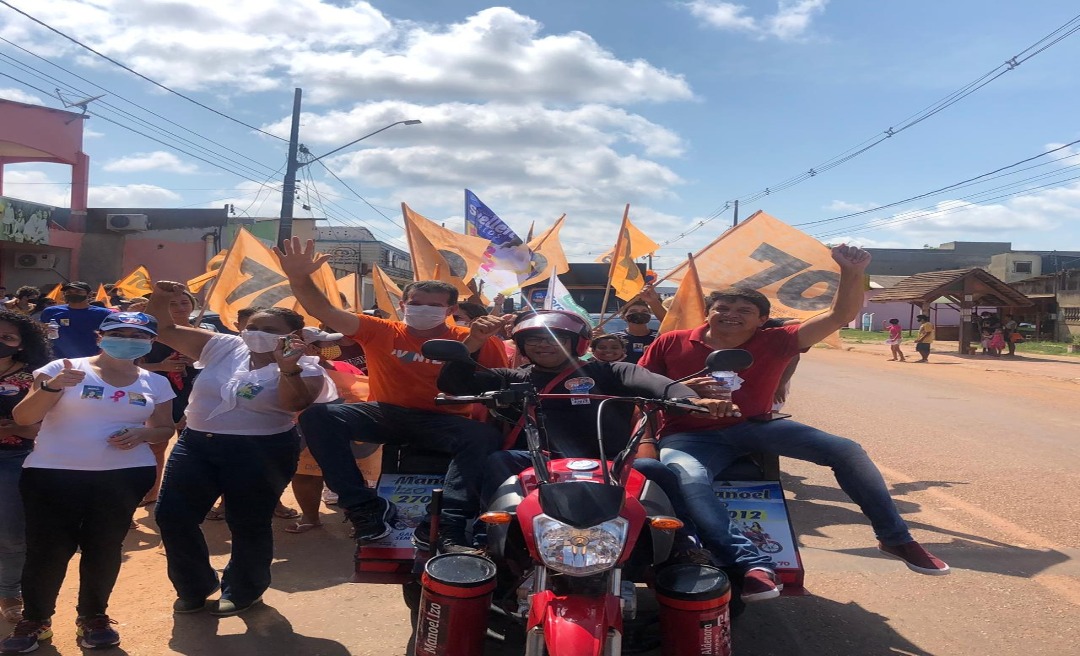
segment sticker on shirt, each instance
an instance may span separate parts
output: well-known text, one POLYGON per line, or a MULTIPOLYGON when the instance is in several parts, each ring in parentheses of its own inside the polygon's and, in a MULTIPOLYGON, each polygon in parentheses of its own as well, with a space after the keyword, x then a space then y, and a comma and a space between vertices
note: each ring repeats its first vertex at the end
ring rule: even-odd
POLYGON ((643 353, 647 345, 639 342, 631 343, 631 350, 636 353, 643 353))
POLYGON ((0 396, 14 396, 19 394, 21 390, 18 386, 10 384, 0 384, 0 396))
POLYGON ((126 392, 122 390, 116 390, 109 398, 115 403, 117 403, 126 396, 126 392))
POLYGON ((83 385, 80 398, 85 399, 100 400, 104 398, 105 387, 101 386, 83 385))
POLYGON ((127 394, 128 402, 129 404, 141 406, 147 406, 147 398, 144 394, 135 392, 131 392, 127 394))
MULTIPOLYGON (((564 387, 572 394, 588 394, 595 385, 595 380, 590 377, 579 377, 569 379, 564 383, 564 387)), ((572 405, 589 405, 592 401, 587 398, 574 398, 570 400, 572 405)))
POLYGON ((240 398, 250 400, 255 398, 264 388, 264 386, 253 382, 245 382, 237 388, 236 396, 240 398))
POLYGON ((66 318, 62 318, 60 319, 59 320, 59 325, 64 326, 70 326, 70 319, 66 318))

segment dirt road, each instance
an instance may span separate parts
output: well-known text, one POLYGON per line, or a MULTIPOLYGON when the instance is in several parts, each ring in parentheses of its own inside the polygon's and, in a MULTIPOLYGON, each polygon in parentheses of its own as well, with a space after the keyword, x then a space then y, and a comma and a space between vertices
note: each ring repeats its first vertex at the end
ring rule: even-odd
MULTIPOLYGON (((915 535, 955 568, 951 577, 913 575, 898 562, 878 557, 868 523, 836 486, 830 472, 812 465, 785 460, 782 465, 807 572, 809 596, 765 602, 752 607, 736 624, 736 654, 867 656, 905 654, 949 656, 1080 654, 1080 512, 1073 500, 1080 491, 1080 386, 1065 380, 981 367, 945 359, 928 365, 890 363, 873 353, 814 350, 799 369, 789 410, 802 421, 860 440, 878 463, 915 535)), ((240 617, 217 619, 204 615, 172 617, 173 592, 165 575, 165 560, 153 521, 140 509, 110 613, 121 622, 122 647, 108 654, 154 655, 402 655, 408 632, 407 614, 397 587, 350 584, 351 547, 338 513, 324 513, 325 527, 302 535, 285 534, 286 520, 278 520, 277 559, 266 606, 240 617)), ((74 642, 74 569, 64 588, 54 623, 57 637, 37 653, 72 656, 81 652, 74 642)), ((228 533, 222 522, 205 523, 217 564, 223 566, 228 533)))

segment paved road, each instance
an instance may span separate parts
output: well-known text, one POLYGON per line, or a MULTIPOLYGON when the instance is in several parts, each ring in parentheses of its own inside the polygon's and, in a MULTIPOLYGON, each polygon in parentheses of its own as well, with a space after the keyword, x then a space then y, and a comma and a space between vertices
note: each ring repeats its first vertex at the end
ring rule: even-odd
MULTIPOLYGON (((943 361, 928 365, 888 363, 876 354, 815 350, 803 360, 789 408, 800 420, 860 440, 879 464, 916 536, 955 567, 951 577, 927 577, 910 573, 901 563, 877 557, 869 526, 824 469, 798 462, 783 461, 796 530, 800 533, 810 595, 767 602, 752 607, 736 624, 736 653, 742 656, 786 655, 867 656, 907 654, 953 656, 1080 654, 1080 511, 1073 500, 1080 491, 1080 407, 1077 384, 1005 371, 989 371, 978 363, 943 361)), ((186 655, 399 655, 408 636, 407 616, 396 587, 348 584, 352 548, 338 514, 324 514, 325 528, 299 536, 278 532, 273 588, 266 596, 267 606, 240 617, 217 620, 201 615, 173 618, 169 610, 172 598, 156 528, 141 510, 110 612, 120 621, 124 642, 117 656, 186 655)), ((59 604, 55 645, 37 653, 74 656, 74 576, 72 571, 59 604)), ((228 531, 222 523, 206 523, 216 562, 223 566, 228 531)))

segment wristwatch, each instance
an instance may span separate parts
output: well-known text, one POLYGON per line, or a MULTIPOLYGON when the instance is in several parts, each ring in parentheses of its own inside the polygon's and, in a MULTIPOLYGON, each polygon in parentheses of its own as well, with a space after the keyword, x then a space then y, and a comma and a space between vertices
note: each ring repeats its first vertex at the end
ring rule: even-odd
POLYGON ((42 380, 39 385, 40 389, 48 392, 55 393, 60 393, 64 390, 61 388, 53 388, 49 387, 46 380, 42 380))

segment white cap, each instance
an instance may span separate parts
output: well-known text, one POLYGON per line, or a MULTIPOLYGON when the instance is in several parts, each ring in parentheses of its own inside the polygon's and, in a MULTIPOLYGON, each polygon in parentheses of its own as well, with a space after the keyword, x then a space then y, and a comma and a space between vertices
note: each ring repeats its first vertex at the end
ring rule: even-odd
POLYGON ((340 333, 328 333, 313 327, 304 327, 301 332, 303 341, 307 344, 312 344, 317 342, 330 341, 337 341, 343 338, 344 335, 340 333))

